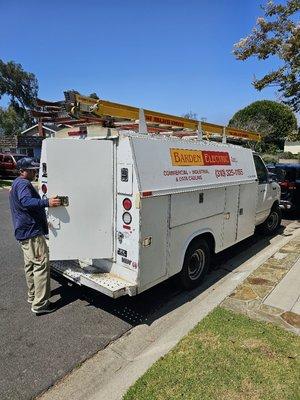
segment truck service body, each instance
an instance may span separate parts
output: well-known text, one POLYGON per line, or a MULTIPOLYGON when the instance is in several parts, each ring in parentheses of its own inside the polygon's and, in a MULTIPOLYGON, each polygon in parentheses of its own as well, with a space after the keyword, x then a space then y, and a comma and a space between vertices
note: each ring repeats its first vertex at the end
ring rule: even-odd
POLYGON ((127 294, 135 295, 176 274, 184 273, 191 286, 202 278, 209 257, 207 248, 211 254, 217 253, 252 235, 256 226, 265 223, 271 232, 280 222, 278 211, 280 192, 278 184, 269 180, 266 169, 261 159, 250 150, 239 146, 199 140, 187 140, 170 137, 159 137, 103 128, 100 136, 83 140, 71 138, 59 139, 47 139, 43 141, 40 175, 41 195, 46 196, 67 196, 67 206, 47 209, 50 228, 49 241, 51 268, 56 272, 77 283, 91 287, 114 298, 127 294))

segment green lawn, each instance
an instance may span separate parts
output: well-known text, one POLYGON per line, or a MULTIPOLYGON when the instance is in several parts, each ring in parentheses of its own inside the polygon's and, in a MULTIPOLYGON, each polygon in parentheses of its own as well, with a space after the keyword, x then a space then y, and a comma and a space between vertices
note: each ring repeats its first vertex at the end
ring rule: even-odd
POLYGON ((188 335, 183 338, 173 350, 154 364, 128 391, 123 400, 166 400, 170 399, 203 400, 211 399, 226 400, 267 400, 300 400, 300 368, 299 358, 300 348, 300 338, 273 325, 254 321, 246 317, 221 308, 217 308, 194 328, 188 335))
POLYGON ((6 179, 4 179, 0 178, 0 189, 6 187, 10 187, 12 183, 12 180, 6 179))

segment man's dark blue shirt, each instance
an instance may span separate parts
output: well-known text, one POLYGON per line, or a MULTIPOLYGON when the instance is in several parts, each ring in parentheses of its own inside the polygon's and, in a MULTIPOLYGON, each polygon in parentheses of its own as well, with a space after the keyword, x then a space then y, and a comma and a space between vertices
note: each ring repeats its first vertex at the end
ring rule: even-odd
POLYGON ((15 234, 16 239, 20 241, 41 235, 45 235, 48 234, 48 226, 46 217, 45 208, 49 206, 48 199, 41 199, 38 193, 33 186, 30 181, 24 178, 19 177, 13 182, 10 194, 10 198, 9 198, 12 217, 15 234))

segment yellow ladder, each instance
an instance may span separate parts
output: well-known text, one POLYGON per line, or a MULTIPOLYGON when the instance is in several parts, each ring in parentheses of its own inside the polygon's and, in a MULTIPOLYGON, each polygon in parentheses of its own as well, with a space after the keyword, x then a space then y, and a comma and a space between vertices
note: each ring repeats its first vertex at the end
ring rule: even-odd
MULTIPOLYGON (((169 127, 170 129, 181 130, 189 130, 197 132, 201 131, 209 136, 213 134, 225 137, 229 136, 252 141, 260 141, 262 136, 258 133, 239 129, 196 120, 162 113, 150 110, 143 109, 146 123, 150 125, 156 125, 162 127, 169 127)), ((66 104, 67 111, 68 111, 74 116, 78 118, 82 117, 85 114, 90 114, 105 118, 105 117, 109 117, 137 122, 136 121, 140 119, 140 108, 99 99, 99 100, 77 94, 76 92, 65 92, 66 104)))

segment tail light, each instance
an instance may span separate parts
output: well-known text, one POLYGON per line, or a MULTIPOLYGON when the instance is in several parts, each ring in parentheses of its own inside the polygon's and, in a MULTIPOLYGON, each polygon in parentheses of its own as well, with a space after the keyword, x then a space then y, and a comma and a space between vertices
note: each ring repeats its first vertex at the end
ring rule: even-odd
POLYGON ((129 211, 132 207, 132 203, 130 199, 129 198, 125 198, 123 201, 123 206, 125 210, 129 211))
POLYGON ((296 188, 296 184, 295 182, 291 182, 286 180, 285 181, 279 182, 279 184, 281 187, 282 188, 291 190, 295 190, 296 188))
POLYGON ((46 184, 42 184, 41 189, 44 195, 45 194, 47 193, 47 188, 46 184))

